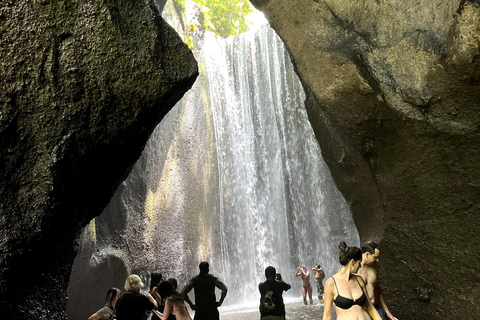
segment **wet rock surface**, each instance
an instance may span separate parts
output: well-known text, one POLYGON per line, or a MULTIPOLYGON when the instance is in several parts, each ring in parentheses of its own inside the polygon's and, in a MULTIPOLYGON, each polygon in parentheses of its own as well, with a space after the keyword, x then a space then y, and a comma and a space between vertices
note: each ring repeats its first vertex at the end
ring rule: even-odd
POLYGON ((0 89, 0 196, 2 200, 0 207, 0 307, 2 318, 17 319, 66 319, 66 292, 76 247, 75 241, 81 229, 93 217, 100 214, 118 185, 130 170, 155 126, 192 85, 197 75, 197 65, 190 51, 173 30, 161 18, 153 1, 3 1, 0 7, 0 89))
POLYGON ((479 256, 471 250, 480 244, 475 230, 480 226, 479 204, 480 168, 479 164, 480 54, 480 9, 477 1, 360 1, 321 0, 317 1, 251 0, 264 14, 288 47, 308 95, 307 100, 309 115, 324 155, 339 188, 349 202, 362 240, 380 240, 382 250, 380 279, 393 314, 399 318, 432 319, 456 318, 459 309, 465 317, 475 317, 480 311, 475 301, 479 299, 478 278, 474 269, 479 256), (458 292, 466 292, 465 298, 459 299, 458 292))

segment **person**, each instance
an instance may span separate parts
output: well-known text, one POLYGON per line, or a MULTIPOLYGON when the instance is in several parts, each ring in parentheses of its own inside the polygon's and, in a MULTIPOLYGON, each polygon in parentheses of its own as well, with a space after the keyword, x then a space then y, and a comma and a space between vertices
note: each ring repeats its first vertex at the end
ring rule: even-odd
POLYGON ((284 320, 286 315, 284 302, 283 301, 283 291, 288 291, 291 287, 291 285, 283 281, 280 273, 276 273, 276 269, 272 266, 268 266, 265 270, 266 281, 259 284, 260 298, 260 308, 261 320, 284 320))
POLYGON ((312 304, 313 303, 312 294, 313 289, 310 280, 310 273, 307 269, 305 265, 302 265, 298 267, 296 271, 295 276, 300 276, 302 280, 302 292, 304 304, 307 305, 307 299, 306 297, 308 292, 310 304, 312 304))
POLYGON ((323 320, 332 320, 332 303, 335 304, 335 308, 337 320, 348 320, 352 319, 361 320, 370 320, 369 316, 374 320, 382 320, 380 316, 373 306, 368 296, 362 277, 355 274, 361 266, 362 255, 361 250, 357 247, 348 245, 342 241, 339 246, 339 261, 341 265, 337 273, 328 279, 325 283, 325 294, 323 320))
POLYGON ((175 278, 170 278, 166 280, 171 283, 176 291, 178 287, 178 280, 175 278))
POLYGON ((116 306, 116 312, 117 320, 143 320, 145 316, 146 310, 158 309, 157 308, 152 300, 147 296, 140 293, 140 290, 144 285, 139 276, 134 274, 128 276, 125 282, 125 287, 126 293, 121 296, 118 300, 116 306))
POLYGON ((324 295, 324 288, 322 280, 325 278, 325 275, 322 268, 320 264, 317 264, 316 266, 311 269, 315 272, 315 278, 317 289, 318 298, 320 303, 323 304, 324 304, 323 293, 324 295))
POLYGON ((90 320, 106 320, 113 319, 115 316, 115 309, 116 303, 121 294, 120 290, 116 288, 110 288, 107 292, 105 300, 105 306, 93 314, 87 319, 90 320))
POLYGON ((358 273, 364 280, 368 294, 373 305, 382 318, 384 320, 398 320, 389 310, 386 304, 384 296, 378 280, 378 266, 380 251, 378 244, 374 242, 368 242, 361 245, 362 255, 362 266, 358 273))
MULTIPOLYGON (((150 286, 150 288, 149 292, 145 295, 157 306, 157 310, 161 306, 159 305, 154 297, 155 296, 154 292, 155 292, 158 285, 163 279, 163 277, 161 273, 151 273, 150 286)), ((145 319, 148 320, 157 320, 159 319, 157 315, 152 311, 154 310, 150 311, 146 310, 146 315, 145 319)))
POLYGON ((219 320, 219 313, 217 308, 222 305, 227 293, 227 288, 224 283, 214 276, 209 273, 209 266, 208 262, 204 261, 199 264, 200 272, 198 276, 188 281, 182 290, 181 294, 185 301, 190 305, 191 309, 195 311, 194 320, 219 320), (194 288, 195 304, 192 303, 187 294, 194 288), (221 290, 221 295, 220 300, 216 303, 215 291, 215 287, 221 290))
MULTIPOLYGON (((178 284, 178 283, 177 279, 173 278, 170 278, 166 280, 166 281, 170 282, 175 290, 177 290, 178 284)), ((160 297, 162 303, 158 306, 158 312, 163 313, 164 313, 165 304, 165 300, 160 297)), ((172 313, 171 312, 167 319, 168 320, 176 320, 176 316, 172 313)), ((154 314, 154 318, 156 319, 160 319, 160 318, 156 312, 154 314)))
POLYGON ((185 305, 185 301, 183 297, 176 291, 173 284, 169 281, 163 281, 158 285, 157 290, 158 294, 164 302, 164 309, 163 313, 157 312, 159 311, 154 311, 159 318, 163 320, 171 319, 170 316, 175 315, 174 319, 181 320, 192 320, 185 305))

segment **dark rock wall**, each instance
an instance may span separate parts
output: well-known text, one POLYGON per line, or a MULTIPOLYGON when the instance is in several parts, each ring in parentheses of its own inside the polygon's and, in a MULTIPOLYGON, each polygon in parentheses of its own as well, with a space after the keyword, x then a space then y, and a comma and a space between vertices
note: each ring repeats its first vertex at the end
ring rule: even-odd
POLYGON ((117 0, 63 1, 59 0, 13 1, 5 0, 0 5, 0 199, 0 310, 4 319, 62 319, 66 317, 66 292, 75 251, 75 241, 81 229, 91 218, 100 214, 118 185, 126 176, 155 126, 192 85, 198 73, 196 63, 190 51, 173 30, 161 18, 153 0, 117 0))
POLYGON ((445 319, 476 318, 480 313, 480 289, 477 269, 479 240, 477 235, 480 225, 480 130, 480 7, 478 1, 428 1, 366 0, 354 1, 332 0, 250 0, 262 11, 288 47, 306 89, 309 116, 335 180, 346 198, 350 202, 362 240, 379 239, 382 248, 380 276, 391 312, 400 319, 445 319))

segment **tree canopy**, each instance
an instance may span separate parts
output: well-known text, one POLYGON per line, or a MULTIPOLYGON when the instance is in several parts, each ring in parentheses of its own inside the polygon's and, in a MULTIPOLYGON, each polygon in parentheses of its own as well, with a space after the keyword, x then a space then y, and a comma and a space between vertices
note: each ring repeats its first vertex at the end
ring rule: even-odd
MULTIPOLYGON (((247 16, 254 11, 253 10, 251 5, 248 0, 191 0, 200 6, 205 16, 205 29, 211 31, 217 35, 225 38, 229 36, 236 35, 249 30, 247 16)), ((176 0, 180 5, 185 6, 185 0, 176 0)))

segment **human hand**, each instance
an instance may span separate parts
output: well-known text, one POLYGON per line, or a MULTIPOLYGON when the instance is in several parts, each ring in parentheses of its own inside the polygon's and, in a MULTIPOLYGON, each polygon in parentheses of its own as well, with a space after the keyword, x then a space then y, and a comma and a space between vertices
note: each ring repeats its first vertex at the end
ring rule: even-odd
POLYGON ((399 320, 397 318, 393 316, 393 313, 392 315, 389 311, 387 314, 387 317, 391 320, 399 320))
POLYGON ((281 281, 282 281, 282 277, 280 273, 277 273, 276 276, 276 280, 281 281))

